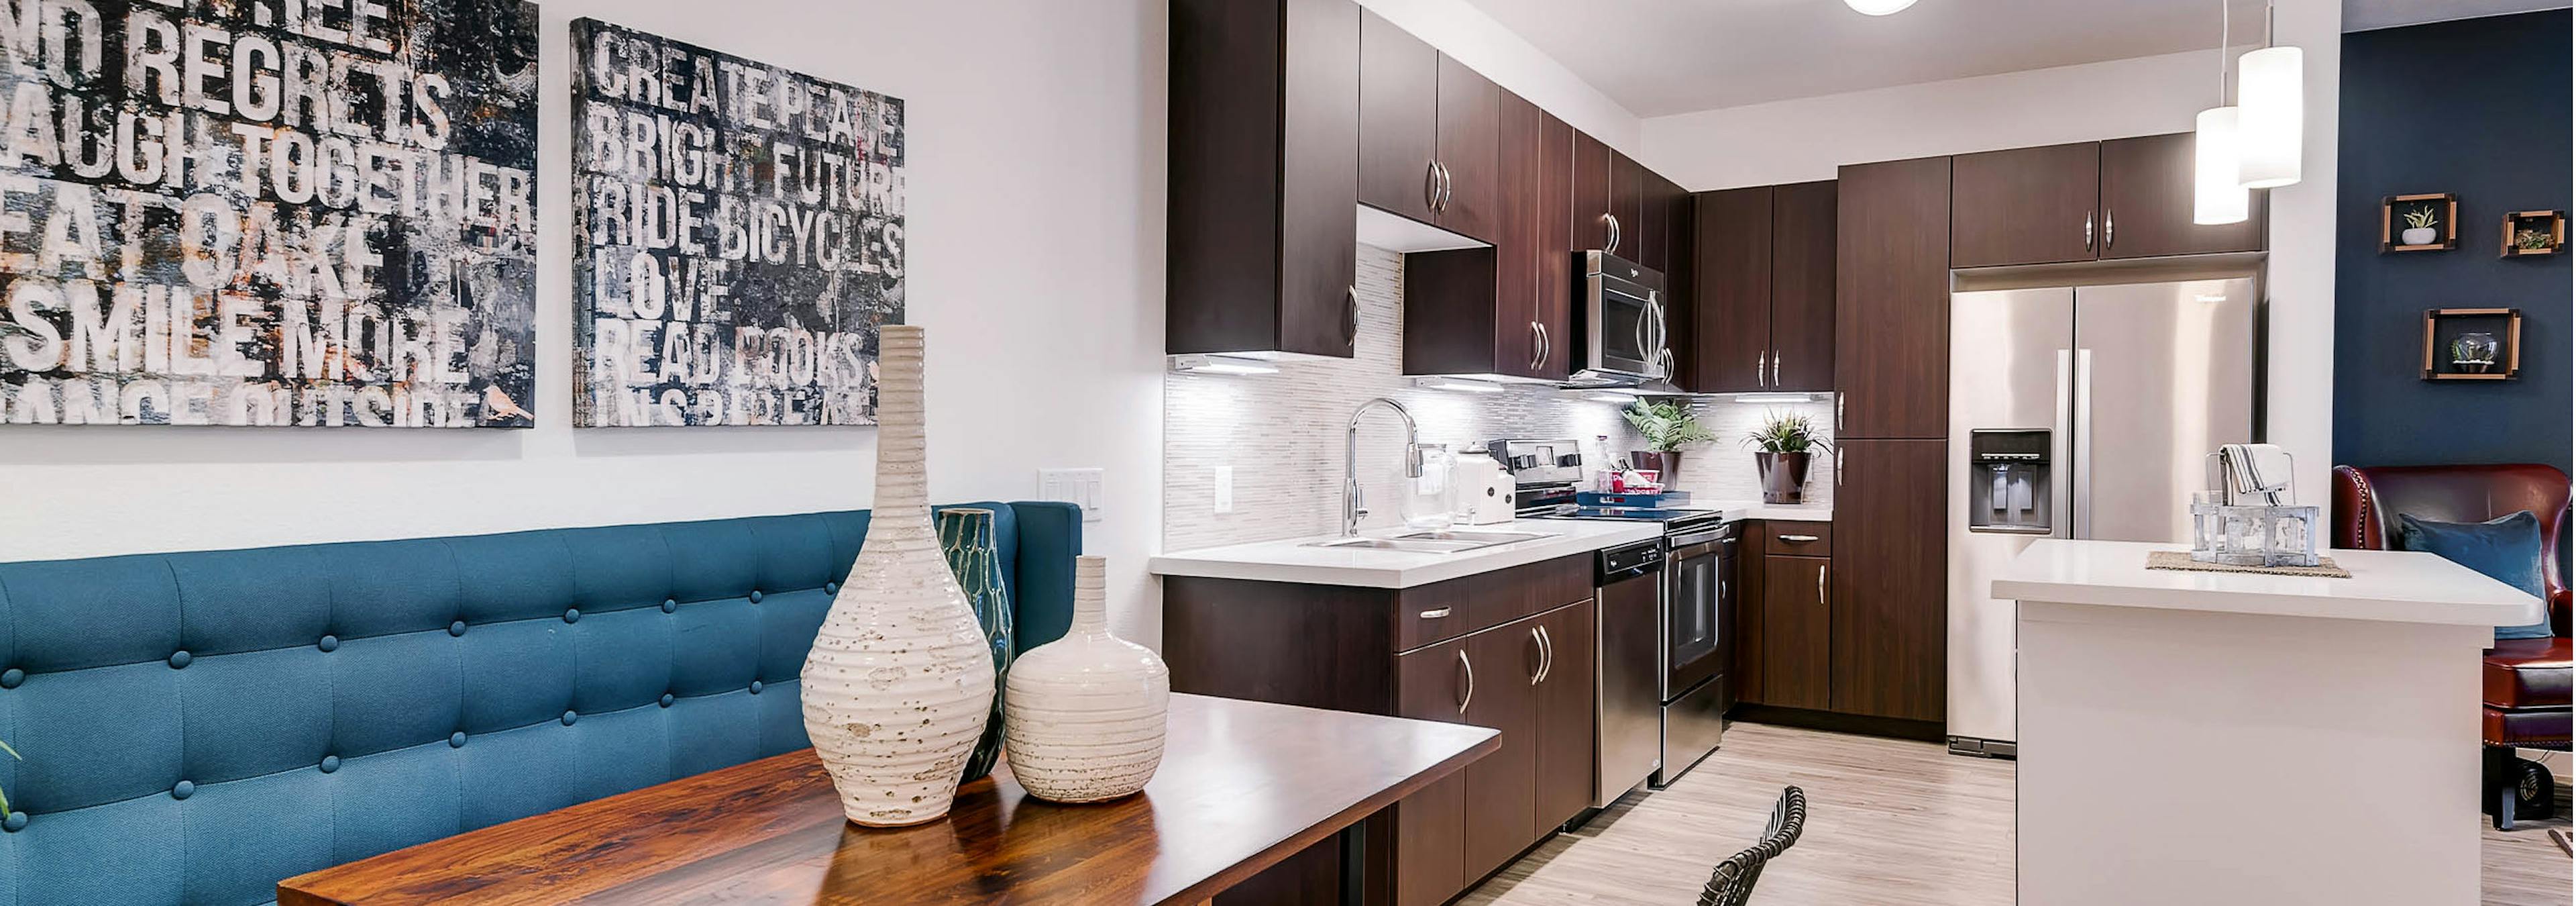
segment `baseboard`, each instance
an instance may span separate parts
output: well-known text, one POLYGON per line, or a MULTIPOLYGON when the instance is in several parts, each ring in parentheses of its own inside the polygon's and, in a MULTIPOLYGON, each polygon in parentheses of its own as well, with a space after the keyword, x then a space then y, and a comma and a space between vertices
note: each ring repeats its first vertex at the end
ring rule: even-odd
POLYGON ((1851 714, 1748 703, 1740 703, 1727 714, 1732 720, 1843 733, 1939 743, 1946 742, 1945 725, 1940 722, 1851 714))

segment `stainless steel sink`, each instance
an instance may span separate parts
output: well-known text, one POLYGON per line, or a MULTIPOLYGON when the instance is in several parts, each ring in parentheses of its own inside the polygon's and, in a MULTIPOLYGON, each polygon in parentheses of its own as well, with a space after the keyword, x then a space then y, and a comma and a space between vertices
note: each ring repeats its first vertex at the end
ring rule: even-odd
POLYGON ((1554 536, 1550 533, 1495 531, 1421 531, 1389 537, 1354 537, 1308 543, 1309 547, 1374 549, 1423 553, 1455 553, 1554 536))

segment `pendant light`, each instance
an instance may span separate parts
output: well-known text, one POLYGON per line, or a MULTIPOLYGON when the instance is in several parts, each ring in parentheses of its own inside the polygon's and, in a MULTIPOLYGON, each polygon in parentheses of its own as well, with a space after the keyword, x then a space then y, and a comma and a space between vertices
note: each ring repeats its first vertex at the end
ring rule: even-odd
POLYGON ((2265 47, 2240 56, 2238 68, 2239 134, 2241 150, 2239 183, 2248 188, 2273 188, 2300 182, 2304 121, 2303 98, 2303 52, 2296 46, 2274 46, 2273 8, 2266 3, 2265 47))
POLYGON ((2219 105, 2197 114, 2195 135, 2194 224, 2215 225, 2241 222, 2249 218, 2249 192, 2239 180, 2241 150, 2239 137, 2239 109, 2226 104, 2228 34, 2226 0, 2221 0, 2221 24, 2219 105))
POLYGON ((1916 0, 1844 0, 1847 6, 1861 13, 1872 16, 1885 16, 1901 11, 1913 5, 1916 0))

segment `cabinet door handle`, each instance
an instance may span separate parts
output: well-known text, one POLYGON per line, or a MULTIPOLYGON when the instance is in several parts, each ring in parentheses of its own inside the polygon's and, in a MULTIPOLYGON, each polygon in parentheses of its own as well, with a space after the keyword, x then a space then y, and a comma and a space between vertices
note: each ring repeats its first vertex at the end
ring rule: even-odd
POLYGON ((1471 661, 1463 649, 1457 652, 1457 659, 1464 672, 1464 692, 1457 706, 1457 713, 1463 715, 1472 700, 1475 684, 1475 680, 1471 661))
POLYGON ((1435 160, 1427 163, 1424 184, 1426 210, 1437 213, 1439 200, 1439 163, 1435 160))
POLYGON ((2110 250, 2115 242, 2114 223, 2112 210, 2106 207, 2103 216, 2103 248, 2106 252, 2110 250))
POLYGON ((1778 540, 1787 543, 1812 543, 1820 540, 1820 536, 1801 534, 1783 534, 1777 536, 1778 540))
POLYGON ((2088 211, 2083 225, 2084 245, 2087 251, 2095 250, 2094 232, 2095 226, 2095 213, 2088 211))
POLYGON ((1838 446, 1834 452, 1835 484, 1837 488, 1843 487, 1845 474, 1844 463, 1844 449, 1838 446))
POLYGON ((1775 388, 1783 386, 1780 376, 1781 363, 1785 359, 1785 355, 1775 350, 1772 355, 1771 361, 1770 386, 1775 388))
POLYGON ((1534 371, 1540 368, 1545 358, 1545 342, 1543 328, 1537 321, 1531 321, 1528 326, 1532 343, 1532 355, 1527 366, 1534 371))
POLYGON ((1454 177, 1451 170, 1446 166, 1445 161, 1437 164, 1439 171, 1439 199, 1435 210, 1444 214, 1454 197, 1454 177))
MULTIPOLYGON (((1845 403, 1848 397, 1847 392, 1837 392, 1835 403, 1835 419, 1836 431, 1838 435, 1844 430, 1844 421, 1845 403)), ((1840 460, 1838 451, 1836 460, 1838 467, 1840 460)), ((1837 482, 1839 486, 1839 476, 1837 482)))
POLYGON ((1355 343, 1358 324, 1358 315, 1355 285, 1346 287, 1346 308, 1343 329, 1344 338, 1346 343, 1355 343))
POLYGON ((1768 364, 1769 351, 1765 350, 1757 355, 1756 375, 1757 379, 1757 387, 1766 387, 1765 375, 1768 364))
POLYGON ((1535 322, 1539 332, 1540 348, 1538 361, 1533 367, 1543 369, 1552 356, 1552 338, 1545 324, 1535 322))
POLYGON ((1545 658, 1543 663, 1541 677, 1542 681, 1552 676, 1554 659, 1553 633, 1546 626, 1539 627, 1544 646, 1543 653, 1545 658))
POLYGON ((1420 611, 1418 617, 1422 619, 1438 619, 1445 618, 1451 615, 1453 609, 1446 607, 1420 611))
POLYGON ((1614 214, 1604 213, 1601 217, 1607 228, 1606 244, 1604 251, 1615 253, 1620 245, 1622 234, 1621 227, 1618 219, 1614 214))
POLYGON ((1819 564, 1817 582, 1818 598, 1819 604, 1829 604, 1828 587, 1829 564, 1819 564))

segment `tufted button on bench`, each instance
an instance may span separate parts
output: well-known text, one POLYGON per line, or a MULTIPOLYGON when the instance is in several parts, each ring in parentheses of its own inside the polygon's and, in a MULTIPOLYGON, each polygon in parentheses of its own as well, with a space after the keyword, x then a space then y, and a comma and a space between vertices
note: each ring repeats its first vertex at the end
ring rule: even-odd
MULTIPOLYGON (((0 732, 28 758, 0 765, 13 811, 0 822, 0 906, 261 906, 275 900, 278 880, 412 845, 806 746, 796 673, 867 531, 868 513, 847 512, 0 564, 0 732)), ((983 504, 996 513, 996 538, 1021 650, 1058 638, 1071 618, 1072 560, 1080 545, 1080 511, 1062 503, 983 504)))

